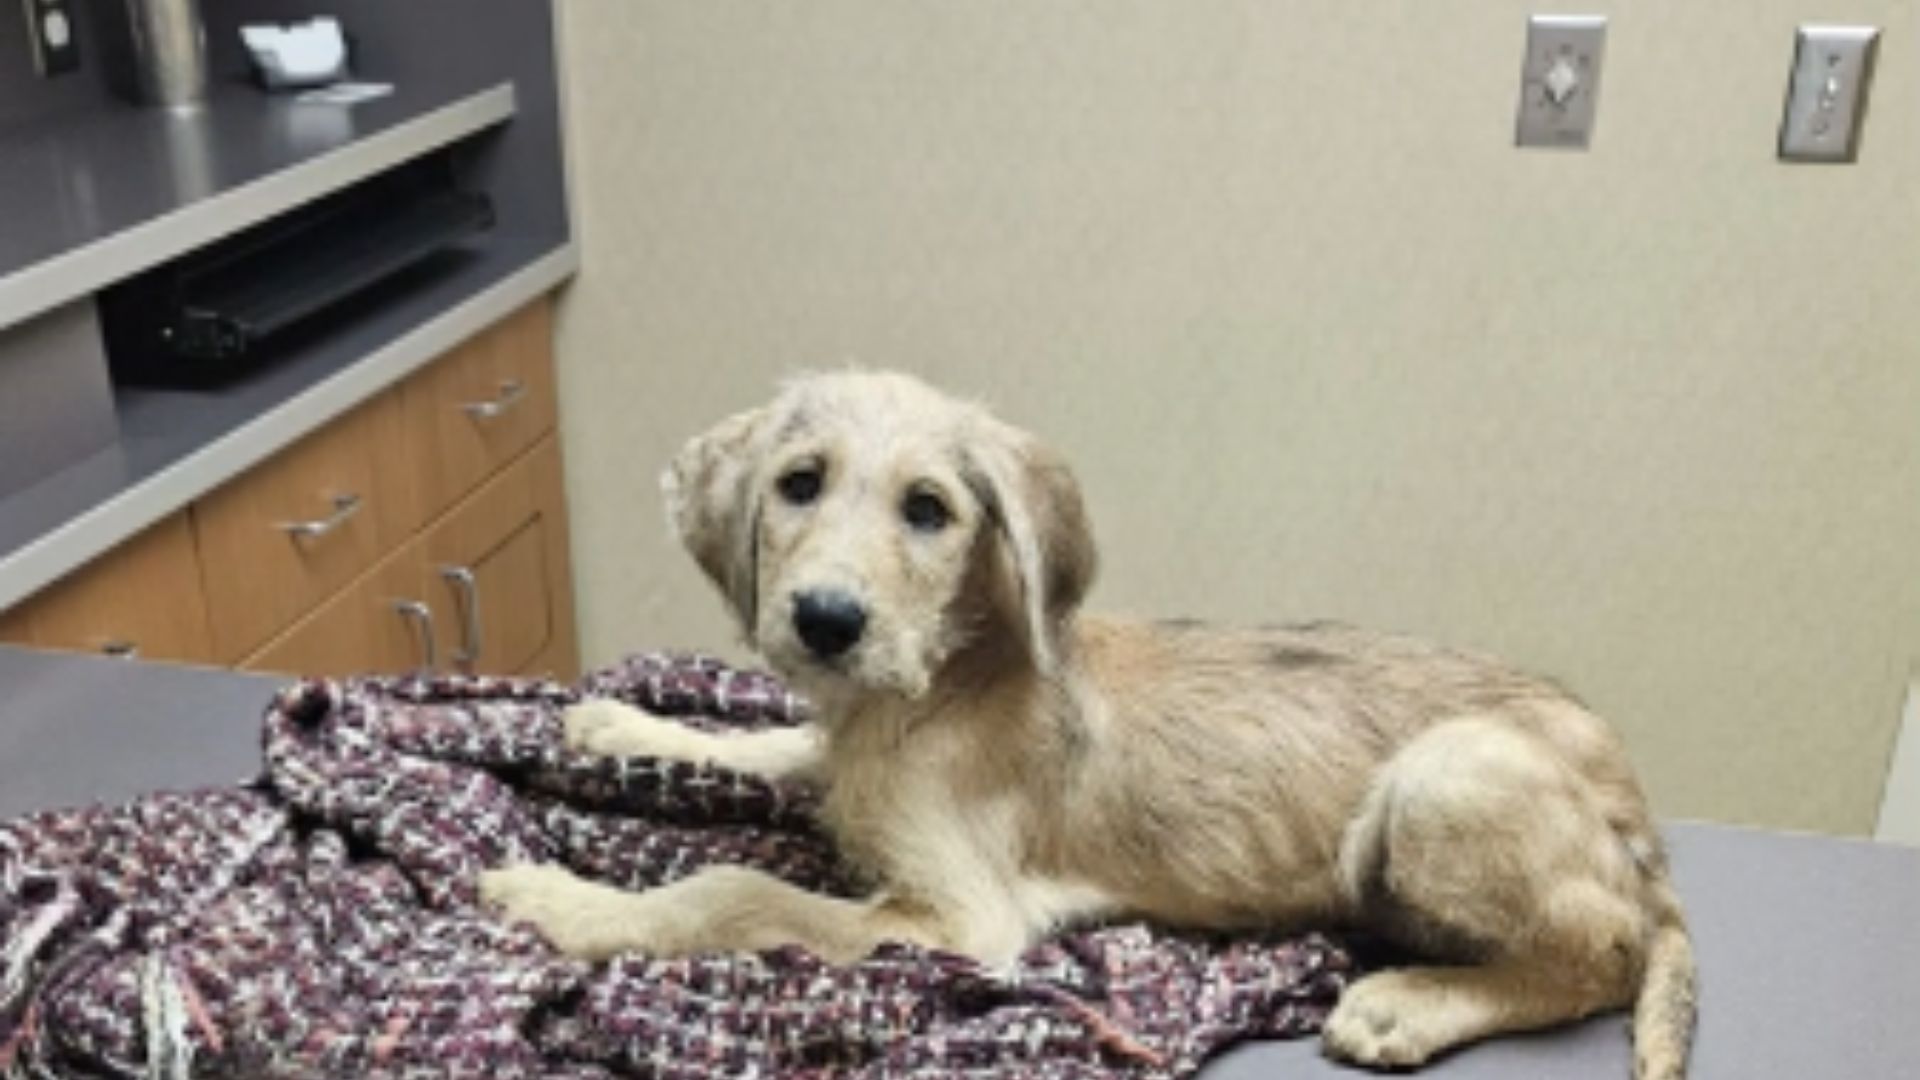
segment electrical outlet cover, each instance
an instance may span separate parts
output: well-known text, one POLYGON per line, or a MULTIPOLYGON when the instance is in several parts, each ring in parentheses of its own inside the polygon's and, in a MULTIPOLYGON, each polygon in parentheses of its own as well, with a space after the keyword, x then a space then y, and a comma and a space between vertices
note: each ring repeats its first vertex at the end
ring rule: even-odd
POLYGON ((1515 137, 1518 146, 1583 149, 1589 145, 1596 112, 1607 22, 1604 16, 1533 16, 1529 22, 1515 137))
POLYGON ((36 69, 42 77, 52 77, 76 70, 79 65, 79 55, 70 0, 22 0, 36 69))
POLYGON ((1876 27, 1807 25, 1798 29, 1793 70, 1779 137, 1779 156, 1788 161, 1847 163, 1856 161, 1880 32, 1876 27))

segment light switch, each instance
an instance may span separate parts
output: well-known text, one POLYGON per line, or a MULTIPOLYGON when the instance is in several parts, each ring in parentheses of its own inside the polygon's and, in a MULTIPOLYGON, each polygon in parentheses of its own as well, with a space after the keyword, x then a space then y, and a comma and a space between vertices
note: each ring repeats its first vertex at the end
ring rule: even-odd
POLYGON ((1534 16, 1529 23, 1516 128, 1516 145, 1535 147, 1584 148, 1590 143, 1597 102, 1607 20, 1600 16, 1534 16))
POLYGON ((1878 27, 1807 25, 1799 28, 1791 80, 1779 137, 1779 156, 1786 160, 1845 164, 1856 160, 1879 35, 1878 27))

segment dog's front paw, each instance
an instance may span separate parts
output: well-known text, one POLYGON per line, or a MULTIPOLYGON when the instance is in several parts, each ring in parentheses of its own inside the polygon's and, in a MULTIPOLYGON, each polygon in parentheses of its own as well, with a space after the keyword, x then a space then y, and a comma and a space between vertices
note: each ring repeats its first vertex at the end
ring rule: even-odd
POLYGON ((616 700, 592 699, 569 707, 562 716, 564 743, 570 750, 599 756, 618 757, 651 757, 678 760, 699 760, 700 733, 684 726, 616 700))
POLYGON ((1409 981, 1412 977, 1400 972, 1384 972, 1361 979, 1347 989, 1325 1023, 1322 1036, 1327 1055, 1358 1065, 1381 1069, 1405 1069, 1419 1066, 1455 1041, 1439 1028, 1444 1025, 1435 1008, 1444 1004, 1409 981))
POLYGON ((478 891, 482 903, 499 911, 506 919, 530 924, 561 952, 581 960, 602 960, 631 947, 628 906, 634 897, 617 889, 582 879, 558 865, 526 863, 483 872, 478 878, 478 891))

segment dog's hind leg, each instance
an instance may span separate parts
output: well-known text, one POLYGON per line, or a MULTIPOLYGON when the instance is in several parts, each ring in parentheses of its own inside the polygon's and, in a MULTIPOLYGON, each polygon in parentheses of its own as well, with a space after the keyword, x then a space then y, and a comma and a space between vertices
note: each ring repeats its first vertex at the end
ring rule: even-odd
POLYGON ((1631 1003, 1638 985, 1651 928, 1634 859, 1606 821, 1583 779, 1535 737, 1493 720, 1463 719, 1440 724, 1407 743, 1385 767, 1346 836, 1340 860, 1349 899, 1368 921, 1419 953, 1447 964, 1384 971, 1362 978, 1348 990, 1325 1025, 1327 1053, 1358 1064, 1392 1068, 1415 1066, 1451 1048, 1499 1033, 1545 1027, 1631 1003))

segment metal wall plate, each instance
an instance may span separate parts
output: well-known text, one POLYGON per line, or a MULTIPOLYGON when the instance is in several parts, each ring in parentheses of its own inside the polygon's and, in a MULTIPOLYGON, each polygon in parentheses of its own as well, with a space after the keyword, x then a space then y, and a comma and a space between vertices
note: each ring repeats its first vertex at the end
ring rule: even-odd
POLYGON ((79 53, 76 41, 70 0, 22 0, 36 69, 42 77, 51 77, 76 70, 79 65, 79 53))
POLYGON ((1607 22, 1604 16, 1533 16, 1529 23, 1516 128, 1516 142, 1519 146, 1582 149, 1589 145, 1596 111, 1607 22))
POLYGON ((1876 27, 1805 25, 1798 29, 1794 62, 1779 139, 1779 156, 1785 160, 1836 163, 1856 161, 1880 31, 1876 27))

